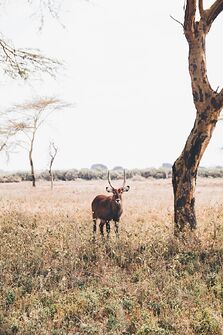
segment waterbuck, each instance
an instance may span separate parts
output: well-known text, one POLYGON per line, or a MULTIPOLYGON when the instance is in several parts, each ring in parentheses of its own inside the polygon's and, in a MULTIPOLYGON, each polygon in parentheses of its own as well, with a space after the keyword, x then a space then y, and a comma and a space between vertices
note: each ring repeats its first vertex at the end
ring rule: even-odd
POLYGON ((100 224, 99 224, 101 236, 105 235, 104 234, 104 225, 106 224, 107 237, 109 237, 110 231, 110 221, 113 220, 115 224, 115 230, 116 236, 118 233, 118 227, 119 221, 123 211, 122 200, 122 193, 130 190, 130 186, 125 186, 126 182, 126 175, 124 169, 124 179, 122 187, 117 189, 112 186, 109 171, 108 172, 108 182, 111 187, 106 187, 106 191, 112 193, 112 196, 100 195, 96 196, 92 202, 92 206, 93 228, 93 233, 95 236, 96 230, 96 225, 97 219, 100 219, 100 224))

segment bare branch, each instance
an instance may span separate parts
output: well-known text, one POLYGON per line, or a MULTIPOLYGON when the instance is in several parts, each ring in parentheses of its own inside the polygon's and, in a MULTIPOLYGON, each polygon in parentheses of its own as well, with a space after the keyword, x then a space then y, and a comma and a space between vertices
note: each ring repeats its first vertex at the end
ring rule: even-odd
POLYGON ((170 18, 174 20, 174 21, 178 23, 184 28, 184 27, 183 23, 174 18, 171 14, 170 17, 170 18))

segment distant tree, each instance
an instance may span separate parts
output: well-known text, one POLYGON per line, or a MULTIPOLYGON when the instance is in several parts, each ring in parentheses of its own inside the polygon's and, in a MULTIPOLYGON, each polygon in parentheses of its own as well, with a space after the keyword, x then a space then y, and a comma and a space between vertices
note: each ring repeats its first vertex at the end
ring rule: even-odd
POLYGON ((223 0, 216 0, 208 9, 204 9, 203 0, 187 0, 186 4, 183 28, 189 47, 189 71, 191 79, 193 98, 196 110, 196 116, 193 128, 187 140, 184 148, 181 154, 174 164, 172 170, 172 179, 174 195, 174 210, 175 234, 177 235, 189 227, 193 231, 197 225, 195 210, 195 200, 194 191, 195 193, 196 180, 199 164, 212 136, 213 131, 219 118, 220 113, 223 107, 223 88, 219 93, 211 87, 207 76, 206 59, 206 52, 205 47, 206 37, 213 23, 223 9, 223 0))
POLYGON ((51 98, 47 98, 35 99, 34 101, 21 104, 17 105, 13 107, 15 121, 14 122, 15 125, 18 124, 22 130, 23 135, 24 134, 25 138, 23 141, 23 146, 28 150, 30 167, 31 170, 32 184, 34 188, 36 185, 35 171, 34 167, 33 156, 34 145, 36 138, 37 132, 41 126, 42 126, 52 113, 58 110, 62 110, 70 105, 54 97, 49 97, 51 98))
POLYGON ((58 152, 58 148, 55 144, 54 142, 50 142, 49 149, 50 161, 49 168, 49 172, 51 183, 51 191, 53 188, 53 184, 54 176, 52 172, 52 167, 56 156, 58 152))
POLYGON ((108 169, 107 166, 106 166, 102 164, 99 163, 91 165, 91 169, 94 170, 107 170, 108 169))

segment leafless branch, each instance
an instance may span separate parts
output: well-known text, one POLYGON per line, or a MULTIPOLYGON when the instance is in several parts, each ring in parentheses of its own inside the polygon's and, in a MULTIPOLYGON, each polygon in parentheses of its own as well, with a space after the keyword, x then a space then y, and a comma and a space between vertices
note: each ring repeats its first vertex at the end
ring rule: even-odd
POLYGON ((174 21, 178 23, 184 28, 184 27, 183 23, 174 18, 171 14, 170 17, 170 18, 174 20, 174 21))

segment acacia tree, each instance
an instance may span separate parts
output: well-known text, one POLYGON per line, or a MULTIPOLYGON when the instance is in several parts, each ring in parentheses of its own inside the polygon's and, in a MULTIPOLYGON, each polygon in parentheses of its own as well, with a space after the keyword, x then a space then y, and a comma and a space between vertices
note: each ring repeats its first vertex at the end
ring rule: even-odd
POLYGON ((18 124, 21 130, 25 137, 22 146, 28 151, 30 168, 33 188, 36 186, 36 181, 34 164, 33 159, 33 151, 37 133, 40 127, 44 124, 51 114, 57 110, 61 110, 69 106, 69 104, 62 101, 56 98, 49 97, 51 98, 47 98, 35 99, 34 101, 14 106, 11 111, 12 113, 14 110, 14 116, 15 120, 14 123, 15 127, 18 124))
POLYGON ((207 74, 206 59, 206 49, 205 47, 206 37, 214 21, 223 10, 223 0, 216 0, 208 9, 204 9, 203 0, 187 0, 183 28, 189 47, 189 58, 188 58, 194 104, 196 109, 196 118, 192 129, 188 137, 184 148, 181 154, 175 162, 172 168, 173 175, 172 180, 174 195, 174 210, 175 232, 176 235, 188 228, 194 230, 197 224, 195 210, 195 190, 197 173, 200 161, 204 152, 208 145, 217 122, 221 111, 223 107, 223 88, 218 94, 210 85, 207 74), (196 15, 199 14, 199 19, 196 21, 196 15))

